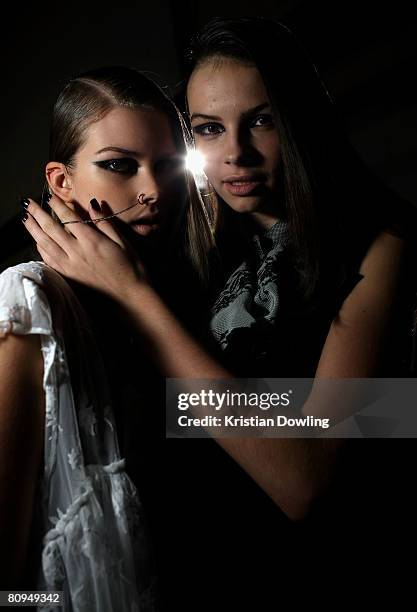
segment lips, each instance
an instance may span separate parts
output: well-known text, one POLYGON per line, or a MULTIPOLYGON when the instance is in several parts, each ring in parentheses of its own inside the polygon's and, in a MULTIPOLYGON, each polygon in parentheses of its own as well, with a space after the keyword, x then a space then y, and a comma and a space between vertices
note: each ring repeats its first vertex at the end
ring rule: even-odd
POLYGON ((150 216, 144 216, 130 222, 131 229, 140 235, 145 236, 159 228, 160 222, 160 215, 152 215, 150 216))
POLYGON ((250 175, 232 175, 222 180, 227 191, 234 195, 243 196, 251 195, 254 191, 256 189, 265 182, 265 177, 260 174, 254 174, 250 175))

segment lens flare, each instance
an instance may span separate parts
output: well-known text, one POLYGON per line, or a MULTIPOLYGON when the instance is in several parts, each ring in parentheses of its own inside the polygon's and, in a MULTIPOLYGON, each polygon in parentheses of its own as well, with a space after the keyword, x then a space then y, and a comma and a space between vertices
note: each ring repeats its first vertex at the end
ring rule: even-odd
POLYGON ((194 176, 204 174, 205 159, 203 155, 198 151, 193 149, 188 152, 186 159, 186 167, 194 176))

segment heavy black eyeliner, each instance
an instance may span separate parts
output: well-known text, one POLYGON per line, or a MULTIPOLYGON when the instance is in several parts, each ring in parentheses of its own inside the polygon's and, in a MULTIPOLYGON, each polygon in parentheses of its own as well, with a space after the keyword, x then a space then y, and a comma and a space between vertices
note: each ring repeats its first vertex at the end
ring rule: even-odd
POLYGON ((116 158, 114 159, 91 162, 95 165, 101 168, 117 174, 132 174, 136 173, 139 167, 138 163, 134 160, 127 158, 116 158), (131 167, 127 169, 119 170, 109 167, 113 164, 118 163, 124 163, 128 165, 130 164, 131 167))

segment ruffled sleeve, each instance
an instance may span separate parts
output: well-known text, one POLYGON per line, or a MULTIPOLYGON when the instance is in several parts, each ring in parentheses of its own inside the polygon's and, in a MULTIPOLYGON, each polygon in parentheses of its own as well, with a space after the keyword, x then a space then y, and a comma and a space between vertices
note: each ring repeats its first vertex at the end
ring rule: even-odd
POLYGON ((49 305, 47 298, 41 287, 42 283, 42 264, 38 262, 29 262, 5 270, 0 276, 0 332, 4 335, 8 333, 23 334, 52 334, 52 323, 49 305))

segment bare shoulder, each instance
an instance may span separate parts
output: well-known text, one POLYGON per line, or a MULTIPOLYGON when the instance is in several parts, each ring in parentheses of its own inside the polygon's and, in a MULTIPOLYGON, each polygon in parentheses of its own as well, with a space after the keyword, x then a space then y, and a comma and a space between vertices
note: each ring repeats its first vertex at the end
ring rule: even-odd
POLYGON ((378 360, 391 320, 391 315, 397 292, 397 288, 400 281, 406 246, 405 240, 386 231, 378 234, 369 247, 359 269, 362 278, 347 297, 332 322, 321 356, 316 375, 323 377, 365 377, 374 375, 378 368, 378 360))
POLYGON ((406 244, 404 239, 387 231, 383 231, 378 234, 371 244, 364 258, 360 267, 360 273, 366 277, 372 278, 374 274, 378 274, 384 269, 386 274, 395 274, 399 272, 406 248, 406 244))
POLYGON ((361 263, 359 271, 363 278, 361 280, 345 300, 337 318, 347 321, 360 315, 366 320, 366 315, 375 316, 379 311, 386 312, 390 307, 395 298, 395 290, 401 277, 402 266, 406 248, 405 240, 387 232, 380 232, 370 245, 361 263))

